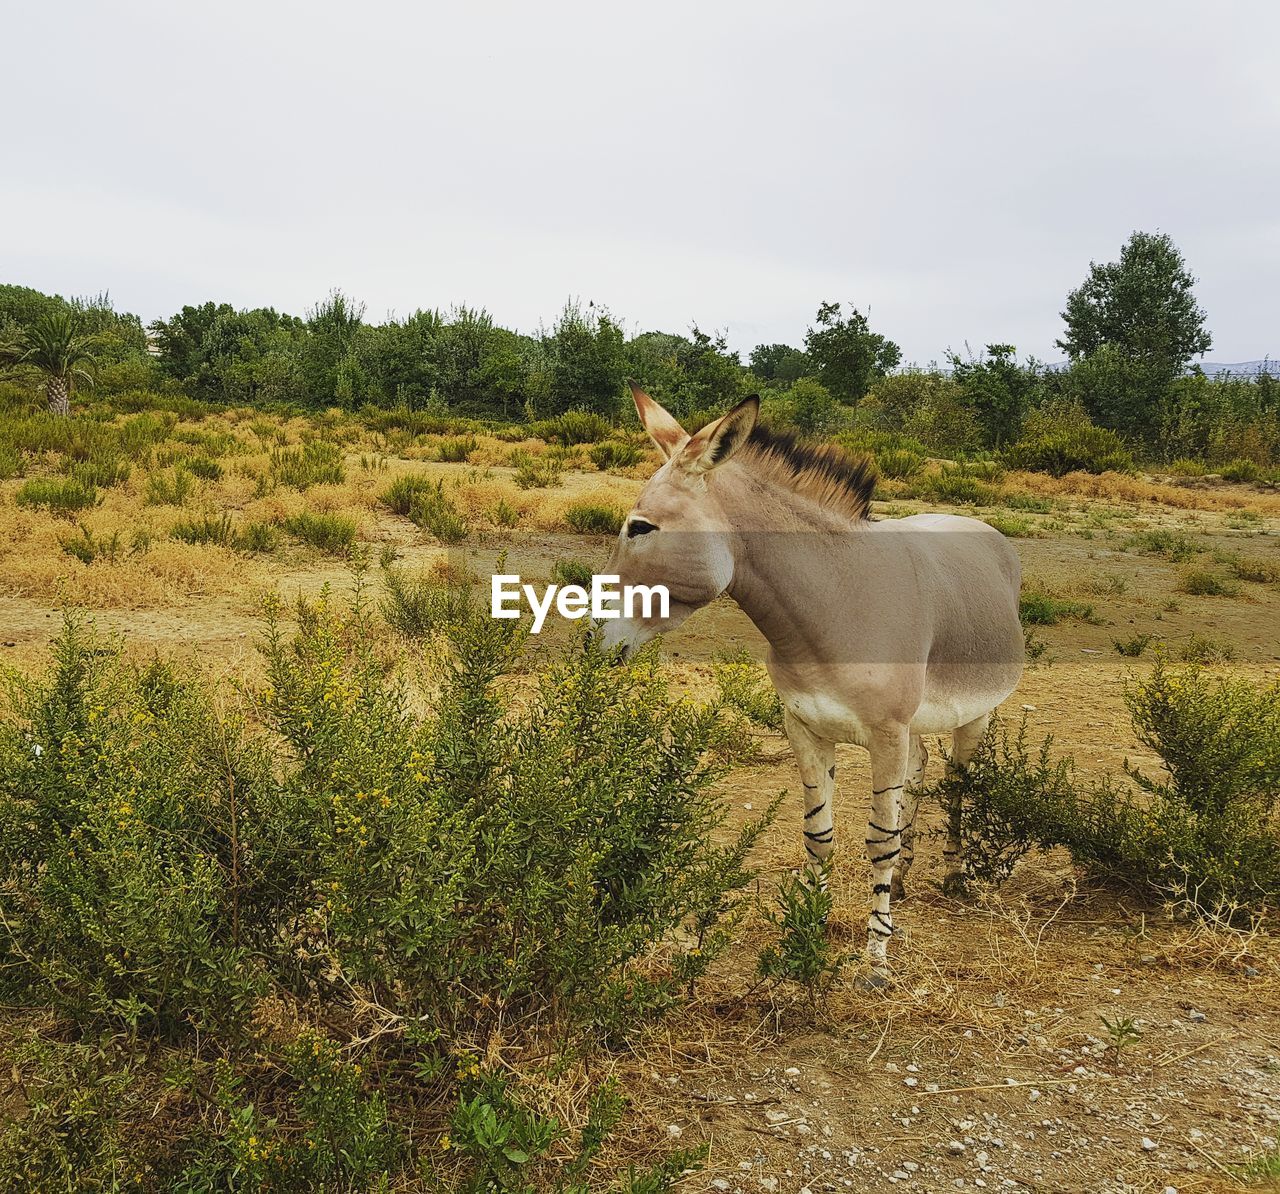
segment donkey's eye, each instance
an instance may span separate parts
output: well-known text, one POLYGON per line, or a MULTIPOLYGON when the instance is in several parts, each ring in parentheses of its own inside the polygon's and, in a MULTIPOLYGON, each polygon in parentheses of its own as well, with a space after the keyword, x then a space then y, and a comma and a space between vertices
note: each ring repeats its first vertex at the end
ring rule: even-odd
POLYGON ((657 526, 643 519, 632 519, 628 524, 627 531, 628 538, 632 538, 659 530, 657 526))

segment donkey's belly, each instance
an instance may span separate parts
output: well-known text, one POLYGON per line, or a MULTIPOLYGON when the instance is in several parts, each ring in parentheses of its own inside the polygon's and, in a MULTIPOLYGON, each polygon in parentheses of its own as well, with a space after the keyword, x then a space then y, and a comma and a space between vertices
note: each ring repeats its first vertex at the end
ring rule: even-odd
POLYGON ((816 736, 832 741, 867 746, 870 740, 869 728, 863 716, 837 696, 820 693, 780 692, 779 696, 785 709, 802 723, 816 736))

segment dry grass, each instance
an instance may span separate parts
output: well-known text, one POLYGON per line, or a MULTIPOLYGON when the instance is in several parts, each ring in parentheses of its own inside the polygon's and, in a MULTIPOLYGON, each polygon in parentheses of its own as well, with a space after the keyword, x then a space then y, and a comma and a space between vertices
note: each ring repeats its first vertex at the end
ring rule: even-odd
POLYGON ((1096 475, 1077 472, 1056 479, 1046 474, 1017 472, 1007 475, 1005 490, 1048 496, 1074 496, 1106 501, 1144 505, 1157 504, 1183 510, 1195 509, 1218 511, 1250 510, 1265 515, 1280 516, 1280 494, 1262 493, 1246 486, 1182 486, 1114 473, 1096 475))

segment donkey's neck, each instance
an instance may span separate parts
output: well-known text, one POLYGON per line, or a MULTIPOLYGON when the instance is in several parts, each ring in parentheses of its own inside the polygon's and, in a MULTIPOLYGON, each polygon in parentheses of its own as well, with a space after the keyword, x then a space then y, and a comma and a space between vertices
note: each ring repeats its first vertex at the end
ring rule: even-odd
POLYGON ((731 529, 734 554, 734 577, 727 591, 774 648, 783 655, 805 655, 809 646, 806 628, 812 626, 815 590, 828 575, 837 558, 851 549, 851 537, 863 533, 865 525, 784 487, 766 484, 749 477, 735 477, 719 496, 722 512, 731 529))

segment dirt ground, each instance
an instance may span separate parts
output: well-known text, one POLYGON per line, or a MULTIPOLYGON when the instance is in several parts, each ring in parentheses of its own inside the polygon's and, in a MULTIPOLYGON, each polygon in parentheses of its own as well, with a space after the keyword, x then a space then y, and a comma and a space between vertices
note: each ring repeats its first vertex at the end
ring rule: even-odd
MULTIPOLYGON (((865 990, 857 981, 869 875, 859 844, 870 793, 866 754, 841 746, 836 830, 850 848, 838 854, 831 932, 855 959, 831 992, 815 1005, 794 991, 761 989, 754 964, 769 930, 759 917, 745 924, 740 945, 690 1005, 609 1065, 622 1077, 636 1108, 629 1145, 635 1152, 707 1144, 710 1163, 682 1185, 688 1190, 765 1191, 1020 1189, 1055 1191, 1204 1191, 1242 1188, 1241 1165, 1276 1150, 1280 1132, 1280 963, 1271 936, 1199 929, 1115 892, 1086 889, 1060 856, 1031 856, 999 893, 962 903, 939 893, 940 840, 925 836, 905 900, 895 908, 894 981, 884 990, 865 990), (1131 1019, 1138 1036, 1116 1053, 1102 1019, 1131 1019)), ((1151 771, 1157 762, 1134 740, 1123 698, 1127 677, 1147 670, 1150 657, 1122 659, 1112 640, 1152 633, 1173 655, 1196 634, 1235 651, 1230 668, 1257 681, 1280 679, 1280 587, 1248 583, 1233 597, 1194 597, 1177 592, 1178 566, 1124 547, 1135 531, 1163 527, 1187 531, 1205 549, 1280 563, 1280 517, 1083 500, 1043 521, 1043 534, 1016 540, 1029 581, 1092 604, 1095 618, 1037 629, 1045 648, 1004 710, 1007 721, 1026 715, 1032 742, 1049 733, 1085 774, 1119 773, 1125 761, 1151 771)), ((121 633, 134 651, 191 654, 213 675, 253 671, 260 595, 275 588, 285 597, 351 583, 347 565, 292 548, 244 566, 235 587, 147 608, 96 610, 99 625, 121 633)), ((386 510, 370 510, 361 533, 375 551, 392 547, 411 570, 447 556, 487 579, 499 551, 508 551, 508 570, 542 578, 566 551, 566 537, 520 530, 448 554, 386 510)), ((720 600, 666 640, 664 650, 676 687, 705 692, 714 655, 741 647, 763 656, 759 634, 731 603, 720 600)), ((0 588, 0 661, 29 669, 42 659, 58 623, 57 599, 0 588)), ((764 736, 762 762, 736 770, 722 785, 736 823, 752 817, 780 791, 799 788, 784 738, 764 736)), ((799 813, 780 815, 759 850, 760 898, 803 857, 799 813)), ((576 536, 568 548, 591 564, 603 560, 608 543, 576 536)), ((634 481, 610 479, 622 501, 639 486, 634 481)), ((931 774, 941 767, 941 744, 931 743, 931 774)), ((938 809, 922 814, 936 831, 938 809)))

